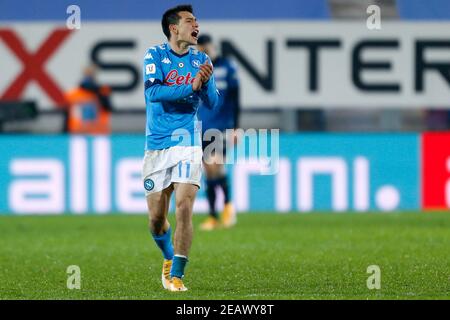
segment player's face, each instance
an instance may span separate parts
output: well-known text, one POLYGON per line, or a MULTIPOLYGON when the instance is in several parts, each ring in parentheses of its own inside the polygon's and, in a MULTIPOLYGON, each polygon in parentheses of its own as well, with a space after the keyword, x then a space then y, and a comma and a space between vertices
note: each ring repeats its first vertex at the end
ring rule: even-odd
POLYGON ((186 42, 190 45, 194 45, 197 44, 198 37, 199 33, 199 26, 197 21, 195 17, 192 13, 183 11, 178 13, 181 18, 177 26, 177 40, 186 42))

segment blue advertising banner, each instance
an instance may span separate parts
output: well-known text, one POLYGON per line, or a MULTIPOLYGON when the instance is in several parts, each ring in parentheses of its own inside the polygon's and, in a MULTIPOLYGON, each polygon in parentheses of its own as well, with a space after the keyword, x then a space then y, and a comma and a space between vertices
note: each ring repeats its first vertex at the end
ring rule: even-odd
MULTIPOLYGON (((247 186, 242 189, 248 192, 248 199, 245 192, 236 194, 234 198, 240 210, 252 210, 297 211, 303 212, 320 210, 331 211, 371 211, 416 210, 420 209, 419 158, 419 134, 323 134, 285 134, 280 136, 279 169, 275 176, 252 175, 247 186)), ((246 183, 241 172, 234 180, 235 189, 246 183)))
MULTIPOLYGON (((231 180, 233 200, 237 210, 241 212, 262 212, 359 211, 392 211, 420 209, 420 165, 419 134, 281 134, 278 141, 259 147, 257 155, 261 155, 261 149, 275 147, 267 156, 276 167, 269 168, 265 158, 252 155, 245 141, 240 144, 234 153, 239 162, 227 165, 231 180)), ((0 214, 63 214, 146 213, 146 205, 141 177, 144 137, 140 135, 86 136, 5 136, 0 136, 0 214)), ((195 213, 208 211, 203 187, 199 193, 194 208, 195 213)), ((219 196, 217 201, 219 208, 224 197, 219 196)))

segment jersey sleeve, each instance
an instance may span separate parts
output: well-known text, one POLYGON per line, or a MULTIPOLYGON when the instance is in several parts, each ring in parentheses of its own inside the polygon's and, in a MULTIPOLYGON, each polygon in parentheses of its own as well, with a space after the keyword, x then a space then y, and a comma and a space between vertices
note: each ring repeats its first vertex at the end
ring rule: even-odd
MULTIPOLYGON (((219 108, 222 103, 223 103, 221 95, 218 90, 216 86, 214 75, 214 73, 213 73, 207 83, 203 85, 202 89, 200 91, 200 97, 204 103, 205 106, 210 109, 215 109, 219 108)), ((212 63, 208 56, 206 56, 207 61, 212 65, 212 63)))
POLYGON ((144 65, 143 67, 145 95, 146 99, 151 102, 174 101, 180 99, 185 98, 193 94, 193 89, 191 84, 175 86, 170 86, 164 85, 164 78, 160 54, 157 50, 153 50, 149 49, 144 58, 144 65))

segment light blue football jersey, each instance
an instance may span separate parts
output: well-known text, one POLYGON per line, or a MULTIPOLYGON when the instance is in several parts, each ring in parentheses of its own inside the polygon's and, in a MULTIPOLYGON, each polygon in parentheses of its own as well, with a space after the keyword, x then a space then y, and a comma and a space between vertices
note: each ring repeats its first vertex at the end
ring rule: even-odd
POLYGON ((146 129, 146 150, 159 150, 178 145, 186 146, 201 145, 201 129, 197 116, 197 111, 202 100, 204 107, 215 109, 219 107, 221 103, 220 95, 215 83, 214 74, 202 87, 201 91, 193 92, 192 84, 201 64, 207 61, 212 62, 206 54, 192 48, 182 56, 171 50, 169 42, 149 48, 145 54, 143 70, 144 77, 146 112, 147 116, 146 129))

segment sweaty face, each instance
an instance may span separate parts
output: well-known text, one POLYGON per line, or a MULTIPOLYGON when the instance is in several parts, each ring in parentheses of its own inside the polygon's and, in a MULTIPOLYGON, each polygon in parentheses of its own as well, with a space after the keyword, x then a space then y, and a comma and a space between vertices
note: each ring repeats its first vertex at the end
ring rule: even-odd
POLYGON ((177 13, 181 18, 177 26, 175 24, 177 37, 177 41, 182 41, 186 42, 190 45, 194 45, 197 44, 198 37, 199 33, 199 26, 196 19, 191 12, 184 11, 177 13))

